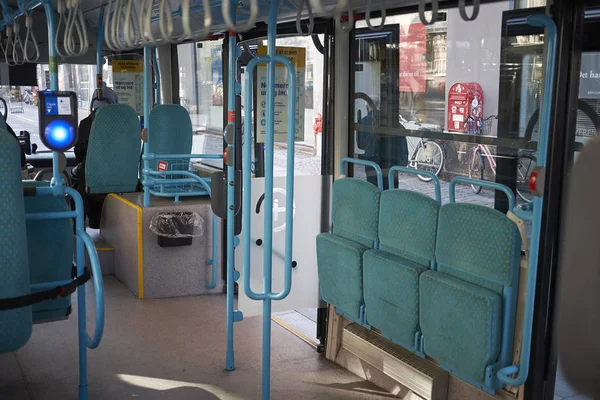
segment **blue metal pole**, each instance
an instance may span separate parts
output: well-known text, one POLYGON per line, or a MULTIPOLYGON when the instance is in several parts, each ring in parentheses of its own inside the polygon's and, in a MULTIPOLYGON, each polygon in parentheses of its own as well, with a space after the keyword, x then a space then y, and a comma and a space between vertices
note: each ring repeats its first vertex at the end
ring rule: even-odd
MULTIPOLYGON (((148 130, 149 128, 150 101, 149 97, 151 88, 150 63, 151 51, 150 46, 146 45, 144 48, 144 128, 148 130)), ((146 181, 146 174, 150 167, 149 159, 144 158, 143 163, 142 180, 144 192, 144 207, 150 206, 150 191, 146 181)), ((150 137, 148 134, 147 138, 147 142, 145 143, 143 152, 145 157, 147 157, 149 153, 149 143, 150 137)))
POLYGON ((102 48, 104 43, 104 33, 105 28, 104 23, 104 10, 102 10, 99 15, 98 19, 97 40, 96 54, 97 56, 97 89, 102 89, 103 85, 103 67, 104 61, 102 52, 102 48))
MULTIPOLYGON (((275 100, 274 90, 276 79, 275 63, 271 60, 267 65, 266 121, 265 154, 265 201, 264 232, 265 236, 264 243, 264 274, 263 285, 265 293, 272 293, 272 266, 273 236, 273 181, 275 126, 274 122, 275 100)), ((262 355, 263 360, 262 369, 262 400, 270 399, 271 331, 271 297, 267 295, 263 302, 263 332, 262 355)), ((268 22, 267 55, 272 58, 276 56, 277 15, 278 17, 279 0, 271 0, 268 22)), ((293 113, 287 118, 295 119, 293 113)), ((295 135, 295 132, 288 132, 288 135, 295 135)), ((291 214, 291 209, 287 209, 287 213, 291 214)), ((294 151, 293 148, 287 151, 294 151)))
MULTIPOLYGON (((502 383, 516 387, 524 384, 527 379, 529 371, 532 329, 534 312, 540 238, 543 213, 543 196, 534 196, 532 202, 533 206, 529 264, 526 293, 526 299, 520 359, 518 364, 504 368, 497 372, 497 376, 502 383), (517 377, 511 378, 510 375, 518 373, 517 377)), ((542 102, 541 107, 537 162, 538 167, 546 167, 547 146, 550 125, 551 109, 553 98, 555 67, 557 44, 557 29, 555 23, 550 17, 543 15, 528 16, 527 24, 545 28, 546 54, 544 64, 545 70, 542 102)))
POLYGON ((0 22, 0 31, 8 24, 12 25, 15 19, 23 15, 25 10, 29 11, 35 8, 44 3, 43 1, 36 0, 32 1, 28 4, 23 7, 19 3, 19 10, 12 11, 8 5, 7 0, 0 0, 0 4, 3 8, 2 19, 0 22))
MULTIPOLYGON (((235 271, 235 172, 235 153, 237 150, 235 147, 235 98, 236 94, 235 90, 235 86, 237 74, 237 52, 236 33, 230 30, 228 40, 228 48, 229 52, 228 61, 228 120, 229 130, 225 130, 233 137, 226 137, 228 156, 233 161, 227 166, 228 180, 227 199, 228 199, 227 222, 227 291, 226 295, 227 299, 227 339, 226 362, 226 370, 231 371, 235 370, 234 343, 234 291, 235 281, 234 277, 235 271)), ((232 17, 235 18, 235 13, 234 11, 232 17)), ((245 184, 250 185, 250 181, 245 184)))
MULTIPOLYGON (((54 91, 58 91, 58 62, 55 45, 56 43, 56 17, 51 0, 44 0, 43 2, 48 24, 48 37, 49 59, 50 90, 54 91)), ((55 189, 55 193, 59 194, 63 193, 63 183, 61 171, 59 169, 59 160, 57 152, 53 152, 53 176, 51 180, 51 186, 55 189)))
POLYGON ((154 68, 155 77, 155 81, 154 86, 156 98, 156 104, 161 104, 161 86, 160 88, 161 82, 160 71, 158 63, 157 55, 157 51, 156 47, 152 47, 152 56, 154 68))

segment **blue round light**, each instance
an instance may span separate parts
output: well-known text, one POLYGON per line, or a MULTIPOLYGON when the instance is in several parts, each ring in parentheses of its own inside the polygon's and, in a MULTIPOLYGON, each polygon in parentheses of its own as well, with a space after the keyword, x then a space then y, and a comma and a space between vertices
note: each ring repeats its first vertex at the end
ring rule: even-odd
POLYGON ((66 121, 62 120, 55 120, 47 125, 44 132, 47 146, 52 150, 65 150, 73 146, 76 139, 75 129, 66 121))

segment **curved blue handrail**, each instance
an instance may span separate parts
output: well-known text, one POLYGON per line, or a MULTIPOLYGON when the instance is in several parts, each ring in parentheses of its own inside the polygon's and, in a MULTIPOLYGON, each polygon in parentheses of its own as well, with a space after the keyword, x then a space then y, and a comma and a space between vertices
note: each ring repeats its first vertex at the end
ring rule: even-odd
POLYGON ((103 336, 105 321, 105 311, 104 296, 102 272, 96 248, 90 236, 84 231, 78 229, 77 235, 83 242, 88 254, 90 260, 96 300, 95 331, 93 338, 90 338, 86 331, 87 341, 86 346, 91 349, 96 349, 100 343, 103 336))
POLYGON ((449 202, 454 204, 455 200, 455 188, 457 183, 461 183, 471 185, 475 185, 503 192, 507 196, 509 204, 509 209, 512 210, 515 208, 516 203, 516 199, 514 194, 511 189, 504 185, 498 183, 474 179, 463 177, 456 177, 450 182, 449 189, 449 202))
POLYGON ((415 175, 420 176, 425 176, 429 177, 432 181, 435 189, 435 199, 441 204, 441 186, 438 177, 434 174, 428 171, 424 171, 412 168, 403 167, 395 166, 390 169, 388 175, 388 182, 390 190, 394 187, 394 178, 396 172, 401 172, 415 175))
MULTIPOLYGON (((286 297, 291 290, 292 270, 292 244, 293 212, 286 212, 286 219, 285 255, 284 268, 284 282, 283 289, 278 293, 265 292, 257 293, 252 290, 250 282, 251 220, 251 189, 246 185, 243 195, 243 261, 244 289, 247 296, 254 300, 280 300, 286 297)), ((288 58, 279 56, 262 56, 251 59, 246 68, 246 84, 248 89, 245 94, 245 102, 244 107, 247 113, 251 110, 252 102, 252 72, 259 63, 280 63, 285 65, 288 71, 289 93, 289 99, 295 99, 288 102, 288 115, 295 115, 296 80, 295 69, 292 63, 288 58)), ((294 154, 293 150, 295 137, 295 118, 291 117, 288 120, 288 150, 286 186, 286 209, 293 210, 293 205, 294 154)), ((272 254, 272 213, 265 212, 265 228, 264 251, 266 255, 272 254)), ((270 171, 267 170, 265 182, 265 209, 270 210, 273 206, 273 172, 271 166, 270 171)), ((251 146, 244 146, 244 182, 250 182, 251 178, 251 146)), ((252 142, 251 124, 245 124, 244 140, 247 144, 252 142)), ((272 261, 271 257, 265 257, 265 271, 272 271, 272 261)), ((266 155, 266 163, 268 167, 273 164, 273 157, 267 148, 266 155)), ((271 142, 275 139, 267 135, 266 140, 271 142)), ((273 110, 267 108, 267 112, 273 114, 273 110)), ((267 143, 269 145, 273 148, 273 143, 267 143)))
MULTIPOLYGON (((502 383, 517 387, 523 385, 528 378, 531 352, 531 343, 537 276, 542 218, 543 196, 536 196, 532 199, 533 209, 531 217, 532 225, 528 269, 525 309, 521 348, 519 364, 506 367, 499 370, 496 375, 502 383), (514 374, 518 374, 513 379, 509 376, 514 374)), ((541 108, 539 138, 538 146, 537 165, 542 168, 546 166, 547 144, 549 135, 552 100, 553 96, 556 54, 557 48, 557 29, 555 23, 550 17, 543 15, 533 15, 528 17, 527 22, 531 26, 544 27, 546 31, 545 38, 547 46, 545 62, 546 71, 544 77, 543 95, 541 108)))
POLYGON ((346 170, 345 165, 346 163, 350 164, 354 164, 366 166, 373 168, 376 171, 377 175, 378 188, 382 191, 384 190, 383 183, 383 174, 380 166, 376 163, 371 161, 352 158, 346 157, 341 160, 340 167, 340 175, 346 175, 346 170))

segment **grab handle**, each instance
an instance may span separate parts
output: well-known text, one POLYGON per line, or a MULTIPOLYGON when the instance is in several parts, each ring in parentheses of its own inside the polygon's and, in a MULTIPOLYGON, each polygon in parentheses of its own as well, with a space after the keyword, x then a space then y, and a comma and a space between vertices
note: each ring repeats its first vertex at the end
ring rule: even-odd
POLYGON ((96 248, 89 234, 82 230, 78 230, 77 235, 83 242, 91 263, 93 281, 96 300, 95 330, 93 338, 91 338, 86 334, 87 341, 86 346, 91 349, 97 348, 102 338, 103 334, 105 320, 104 313, 105 312, 103 284, 102 273, 96 248))
MULTIPOLYGON (((294 185, 294 157, 295 135, 296 93, 296 74, 294 66, 287 57, 277 56, 262 56, 253 58, 248 64, 246 71, 246 88, 244 102, 245 121, 250 121, 252 117, 253 72, 258 63, 281 63, 288 69, 288 130, 287 141, 288 149, 286 187, 286 218, 285 241, 284 270, 284 286, 281 292, 273 294, 270 290, 257 293, 252 290, 250 281, 251 243, 251 185, 245 185, 243 196, 243 269, 244 291, 249 298, 255 300, 280 300, 286 297, 291 290, 292 272, 292 249, 293 227, 294 185)), ((269 275, 272 271, 272 222, 273 192, 268 189, 273 187, 273 174, 272 169, 266 173, 265 182, 265 206, 264 273, 269 275)), ((244 155, 243 182, 252 182, 251 169, 252 151, 251 146, 244 146, 244 155)), ((252 143, 252 124, 246 123, 244 127, 244 143, 252 143)), ((267 121, 272 120, 274 111, 267 106, 267 121)), ((267 144, 273 144, 274 138, 267 138, 267 144)), ((270 90, 275 88, 267 88, 267 97, 270 90)), ((276 82, 266 82, 274 85, 276 82)), ((269 152, 267 148, 267 156, 269 152)))
POLYGON ((230 10, 230 0, 222 0, 222 16, 224 21, 229 29, 236 33, 239 33, 247 31, 253 28, 256 22, 257 17, 258 13, 258 0, 250 0, 250 15, 248 20, 245 25, 241 27, 237 27, 231 18, 232 14, 230 10))
POLYGON ((391 168, 390 169, 388 174, 389 186, 390 189, 394 187, 394 178, 396 172, 401 172, 419 176, 424 176, 429 177, 432 181, 434 185, 435 191, 435 199, 441 204, 441 186, 438 177, 434 174, 428 171, 424 171, 405 167, 396 166, 391 168))
POLYGON ((345 163, 352 164, 367 166, 375 169, 377 176, 378 188, 383 191, 383 174, 380 166, 374 162, 366 160, 351 158, 346 157, 341 160, 340 167, 340 174, 345 176, 346 174, 345 163))
POLYGON ((494 182, 479 180, 463 177, 456 177, 450 182, 449 189, 449 202, 452 203, 456 202, 455 199, 455 189, 457 183, 461 183, 469 185, 475 185, 503 192, 507 196, 509 203, 509 210, 514 210, 516 203, 516 199, 514 194, 511 189, 504 185, 494 182))

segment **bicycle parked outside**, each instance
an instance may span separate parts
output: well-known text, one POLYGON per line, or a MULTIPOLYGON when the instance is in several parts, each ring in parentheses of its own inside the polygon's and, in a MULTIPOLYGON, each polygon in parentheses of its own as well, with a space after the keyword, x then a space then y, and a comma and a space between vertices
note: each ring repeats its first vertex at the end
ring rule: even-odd
MULTIPOLYGON (((528 186, 530 175, 537 164, 537 159, 534 151, 527 150, 519 152, 517 162, 517 174, 516 191, 518 196, 525 202, 530 203, 532 199, 528 186)), ((484 176, 486 160, 495 178, 497 165, 496 160, 496 156, 492 154, 488 146, 483 144, 477 144, 472 151, 469 161, 469 178, 475 179, 484 180, 484 176)), ((489 135, 493 121, 499 119, 495 114, 479 121, 474 120, 471 116, 465 122, 468 126, 469 133, 483 135, 489 135)), ((472 190, 477 194, 481 192, 482 187, 477 185, 471 185, 472 190)))
MULTIPOLYGON (((409 161, 408 166, 415 169, 427 171, 432 173, 437 176, 442 171, 445 160, 445 151, 442 142, 434 139, 407 137, 407 141, 409 150, 409 161)), ((441 126, 432 124, 422 123, 418 121, 409 121, 399 115, 400 122, 407 130, 420 131, 442 131, 441 126)), ((417 175, 420 180, 424 182, 429 182, 432 178, 425 176, 417 175)))

